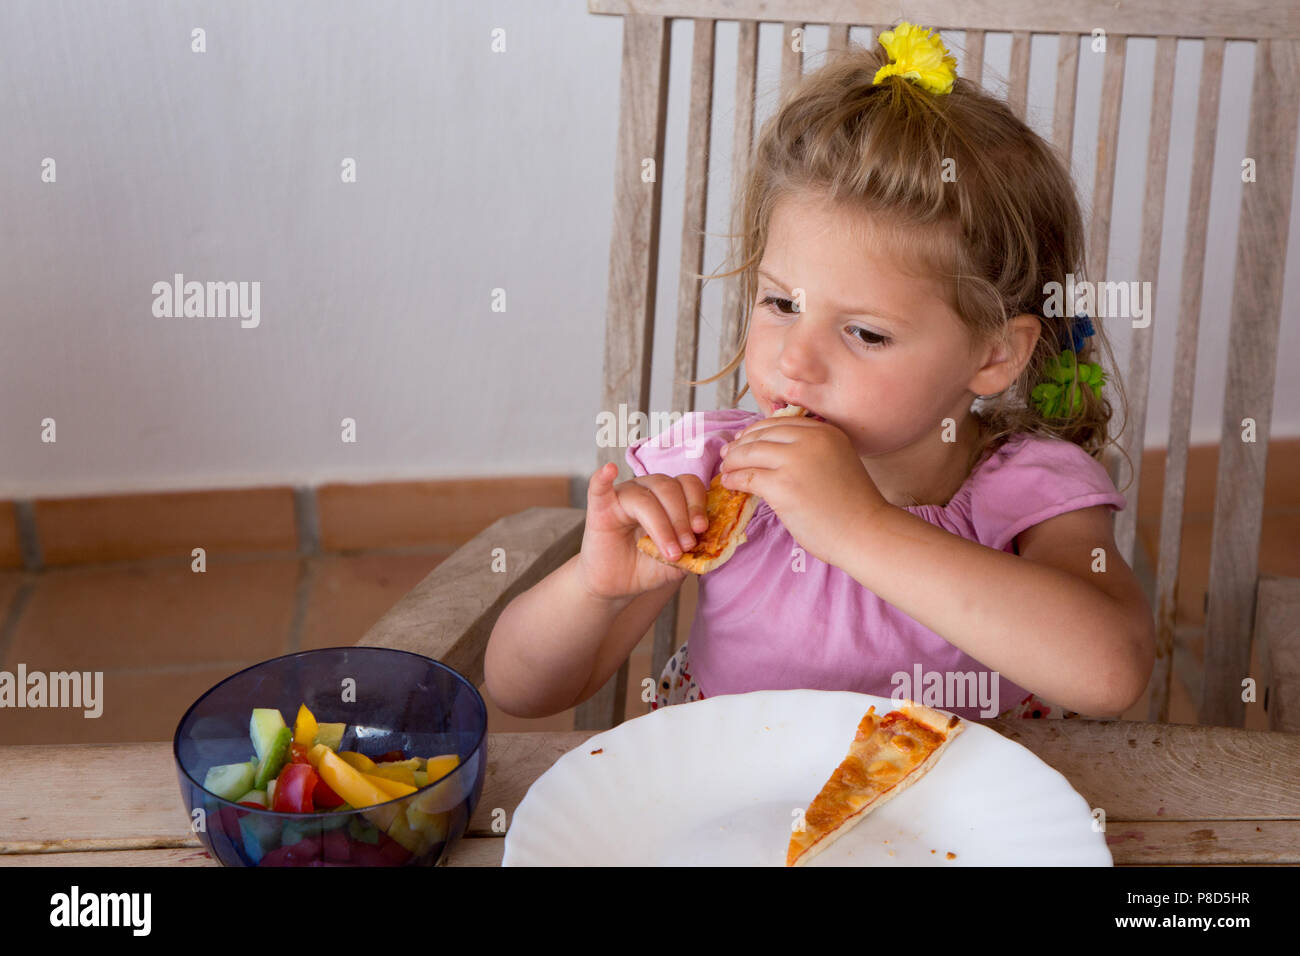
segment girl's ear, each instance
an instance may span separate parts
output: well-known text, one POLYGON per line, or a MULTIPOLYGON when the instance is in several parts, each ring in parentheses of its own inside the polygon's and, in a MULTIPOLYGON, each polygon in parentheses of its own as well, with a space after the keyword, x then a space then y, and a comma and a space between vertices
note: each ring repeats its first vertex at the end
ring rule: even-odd
POLYGON ((1007 323, 1002 340, 986 345, 982 365, 967 386, 976 395, 988 395, 1000 393, 1011 386, 1027 364, 1042 333, 1042 323, 1038 316, 1026 313, 1015 316, 1007 323))

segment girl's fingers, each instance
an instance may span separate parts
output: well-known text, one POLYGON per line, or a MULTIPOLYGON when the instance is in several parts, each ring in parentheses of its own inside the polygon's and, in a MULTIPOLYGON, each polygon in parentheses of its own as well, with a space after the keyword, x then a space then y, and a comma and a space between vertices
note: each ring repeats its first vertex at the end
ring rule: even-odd
POLYGON ((617 467, 614 463, 610 462, 604 465, 593 474, 588 486, 590 490, 600 489, 601 493, 612 488, 614 480, 617 476, 617 467))
POLYGON ((701 480, 693 475, 670 476, 664 475, 643 476, 625 483, 616 490, 613 484, 618 474, 615 463, 608 463, 594 473, 589 481, 588 498, 589 507, 619 515, 618 521, 624 520, 639 526, 651 537, 659 551, 673 561, 697 544, 696 533, 703 533, 708 527, 706 509, 707 489, 701 480))
POLYGON ((765 468, 772 469, 779 468, 787 459, 789 452, 784 442, 775 442, 764 439, 755 439, 739 444, 732 445, 722 460, 721 470, 724 475, 740 468, 765 468))
MULTIPOLYGON (((671 529, 669 542, 676 551, 683 552, 693 547, 696 542, 690 526, 690 518, 685 492, 680 481, 676 478, 665 476, 656 476, 651 488, 663 511, 671 529)), ((674 560, 679 555, 673 555, 674 560)))
POLYGON ((678 540, 678 534, 662 504, 652 493, 644 496, 638 496, 630 512, 650 537, 660 552, 671 560, 676 560, 681 557, 682 549, 678 540))
POLYGON ((707 509, 707 489, 703 482, 695 475, 681 475, 678 480, 684 491, 692 529, 695 533, 700 534, 707 530, 708 526, 707 509))

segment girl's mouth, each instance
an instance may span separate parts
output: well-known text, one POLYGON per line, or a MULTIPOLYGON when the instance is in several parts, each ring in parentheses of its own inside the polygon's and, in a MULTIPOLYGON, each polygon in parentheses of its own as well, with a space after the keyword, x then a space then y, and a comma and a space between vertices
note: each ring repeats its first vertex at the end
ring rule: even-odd
MULTIPOLYGON (((791 403, 778 399, 772 400, 773 414, 791 403)), ((826 422, 826 419, 819 415, 811 412, 811 410, 807 410, 807 417, 820 422, 826 422)))

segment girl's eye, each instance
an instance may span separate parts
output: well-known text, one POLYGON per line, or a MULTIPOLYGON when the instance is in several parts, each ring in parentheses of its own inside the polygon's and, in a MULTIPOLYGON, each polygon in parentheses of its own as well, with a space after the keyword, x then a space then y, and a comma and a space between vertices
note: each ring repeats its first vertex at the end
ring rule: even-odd
POLYGON ((793 301, 789 299, 780 298, 769 295, 762 300, 762 304, 770 306, 776 304, 781 314, 797 314, 797 310, 793 310, 793 301), (787 307, 792 311, 785 311, 787 307))
POLYGON ((879 347, 887 344, 889 340, 885 337, 861 327, 852 327, 852 334, 862 333, 866 338, 860 337, 860 341, 869 347, 879 347))
MULTIPOLYGON (((882 347, 890 342, 888 338, 861 327, 854 326, 851 333, 858 337, 863 344, 870 348, 882 347)), ((786 315, 798 314, 798 311, 793 309, 793 300, 769 295, 762 300, 761 304, 768 306, 771 312, 773 306, 777 314, 786 315)))

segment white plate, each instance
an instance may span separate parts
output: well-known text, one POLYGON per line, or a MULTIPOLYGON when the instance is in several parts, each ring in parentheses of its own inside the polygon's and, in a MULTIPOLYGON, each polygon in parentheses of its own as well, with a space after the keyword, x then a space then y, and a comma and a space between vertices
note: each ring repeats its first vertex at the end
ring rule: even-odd
MULTIPOLYGON (((852 693, 799 690, 726 695, 660 709, 595 736, 561 758, 533 784, 516 811, 506 837, 503 865, 639 866, 688 865, 783 866, 795 813, 802 813, 846 755, 861 718, 873 703, 879 715, 898 708, 896 700, 852 693)), ((1087 804, 1062 775, 1020 745, 973 721, 922 779, 876 811, 807 864, 811 866, 904 865, 955 866, 1004 865, 1112 865, 1111 854, 1087 804)))

